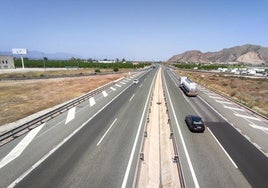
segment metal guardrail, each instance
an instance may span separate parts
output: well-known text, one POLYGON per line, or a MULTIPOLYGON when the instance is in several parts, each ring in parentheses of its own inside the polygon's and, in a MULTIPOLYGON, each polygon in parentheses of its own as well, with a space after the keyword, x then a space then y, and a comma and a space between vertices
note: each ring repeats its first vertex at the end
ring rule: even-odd
MULTIPOLYGON (((164 90, 164 97, 166 108, 167 108, 168 122, 167 122, 170 128, 170 139, 172 139, 173 147, 174 151, 174 155, 173 162, 177 164, 177 168, 179 176, 181 188, 185 188, 186 187, 185 184, 184 178, 181 166, 181 163, 178 150, 176 138, 174 132, 173 126, 171 122, 169 111, 169 109, 166 97, 166 88, 164 87, 163 86, 164 90)), ((163 75, 162 77, 162 82, 163 80, 163 75)))
MULTIPOLYGON (((252 113, 261 117, 266 120, 268 120, 268 117, 255 111, 242 103, 232 98, 224 93, 221 92, 212 88, 210 88, 204 85, 197 83, 203 87, 205 87, 205 88, 218 94, 226 99, 227 99, 246 109, 252 113)), ((179 76, 175 73, 172 71, 171 70, 172 74, 172 77, 178 81, 179 83, 179 78, 178 78, 179 76)))
POLYGON ((147 128, 148 124, 150 121, 149 115, 151 112, 152 100, 153 96, 153 92, 151 92, 149 98, 149 106, 147 108, 145 117, 147 117, 146 120, 145 125, 143 129, 143 134, 141 140, 141 145, 139 149, 139 158, 137 162, 136 167, 134 178, 132 186, 134 188, 137 186, 137 181, 140 175, 141 162, 144 161, 144 149, 145 139, 148 135, 147 132, 147 128))
MULTIPOLYGON (((147 113, 147 120, 146 120, 143 132, 143 138, 142 136, 141 146, 139 152, 140 155, 138 156, 140 157, 137 163, 137 165, 134 180, 132 188, 133 186, 133 188, 137 186, 137 179, 138 179, 140 175, 139 173, 141 166, 141 162, 144 161, 144 155, 143 151, 144 149, 145 139, 147 136, 147 126, 150 121, 149 114, 150 116, 152 103, 153 96, 153 92, 152 91, 150 98, 150 102, 147 113)), ((171 131, 170 138, 172 140, 174 151, 174 155, 175 153, 173 160, 177 165, 178 172, 181 186, 181 188, 185 188, 184 178, 183 175, 180 161, 177 148, 176 139, 174 135, 173 126, 171 125, 170 118, 168 111, 167 109, 168 119, 169 119, 168 123, 170 127, 170 133, 171 131)), ((164 94, 165 104, 168 110, 168 108, 166 98, 166 91, 164 88, 164 94)), ((162 78, 163 80, 163 77, 162 78)))
POLYGON ((115 84, 115 81, 111 83, 107 84, 90 92, 63 105, 47 113, 36 118, 17 127, 11 130, 5 132, 0 135, 0 146, 1 146, 18 137, 26 133, 36 127, 46 122, 68 110, 71 108, 80 104, 91 97, 101 92, 107 88, 115 84))

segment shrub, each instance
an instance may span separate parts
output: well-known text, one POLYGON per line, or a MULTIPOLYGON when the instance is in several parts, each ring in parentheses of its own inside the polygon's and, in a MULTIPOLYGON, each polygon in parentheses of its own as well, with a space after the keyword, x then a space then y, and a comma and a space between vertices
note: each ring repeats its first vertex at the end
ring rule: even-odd
POLYGON ((230 87, 233 89, 238 87, 237 86, 233 84, 232 83, 230 87))
POLYGON ((226 87, 227 85, 228 87, 228 83, 224 82, 223 81, 222 86, 226 87))
POLYGON ((230 94, 231 97, 234 97, 236 95, 236 91, 232 91, 230 94))
POLYGON ((117 67, 113 69, 114 72, 118 72, 119 70, 117 67))
POLYGON ((95 73, 100 73, 101 72, 100 69, 95 69, 95 73))

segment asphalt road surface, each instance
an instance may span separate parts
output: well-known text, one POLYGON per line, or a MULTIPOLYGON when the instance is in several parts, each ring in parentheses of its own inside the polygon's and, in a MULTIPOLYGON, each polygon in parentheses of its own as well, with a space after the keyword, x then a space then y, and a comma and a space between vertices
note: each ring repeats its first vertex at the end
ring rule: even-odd
MULTIPOLYGON (((121 187, 132 187, 135 180, 136 169, 139 158, 139 150, 148 111, 149 101, 155 79, 157 69, 150 69, 120 80, 116 84, 81 104, 58 116, 26 134, 0 147, 0 187, 121 187), (132 84, 135 78, 139 79, 139 84, 132 84)), ((268 187, 268 154, 268 125, 266 121, 218 95, 199 86, 199 93, 197 97, 188 97, 178 88, 178 79, 171 70, 163 68, 162 77, 167 99, 170 116, 175 135, 186 187, 202 187, 206 188, 223 187, 268 187), (207 127, 204 133, 191 133, 184 122, 184 117, 189 114, 197 114, 203 118, 207 127)))
POLYGON ((147 108, 153 81, 155 78, 156 70, 151 70, 140 73, 131 78, 125 78, 104 92, 71 110, 67 113, 61 115, 45 124, 19 156, 3 166, 3 159, 10 153, 17 155, 19 149, 18 145, 23 146, 29 139, 27 137, 30 133, 7 144, 0 148, 0 156, 2 159, 0 166, 0 185, 3 187, 11 186, 22 187, 121 187, 123 184, 126 188, 133 184, 134 176, 136 169, 141 138, 143 134, 142 129, 145 123, 147 108), (139 78, 139 84, 133 84, 133 78, 139 78))
MULTIPOLYGON (((178 88, 178 81, 174 75, 170 70, 166 69, 163 74, 166 82, 167 94, 169 101, 169 108, 172 112, 172 121, 176 131, 175 132, 178 144, 178 149, 181 154, 180 156, 186 183, 186 187, 268 187, 268 181, 267 177, 268 171, 268 160, 265 151, 259 147, 256 147, 256 143, 252 143, 248 137, 245 137, 245 133, 238 130, 234 125, 239 126, 249 126, 247 120, 250 115, 240 116, 238 122, 233 113, 228 109, 217 106, 219 103, 230 106, 236 106, 231 109, 242 110, 242 109, 228 101, 219 96, 214 95, 203 88, 201 89, 205 92, 199 91, 199 97, 186 97, 184 93, 178 88), (189 114, 195 114, 202 117, 207 127, 205 133, 194 133, 190 132, 184 121, 184 117, 189 114), (212 96, 218 101, 212 101, 212 96), (206 101, 209 101, 209 105, 206 101)), ((258 131, 259 135, 255 132, 255 137, 252 136, 252 140, 260 137, 268 142, 268 135, 262 131, 258 131)), ((266 122, 259 116, 259 120, 251 118, 263 126, 268 126, 266 122)), ((257 130, 253 130, 248 129, 248 134, 257 130)), ((244 115, 247 112, 243 111, 244 115)))

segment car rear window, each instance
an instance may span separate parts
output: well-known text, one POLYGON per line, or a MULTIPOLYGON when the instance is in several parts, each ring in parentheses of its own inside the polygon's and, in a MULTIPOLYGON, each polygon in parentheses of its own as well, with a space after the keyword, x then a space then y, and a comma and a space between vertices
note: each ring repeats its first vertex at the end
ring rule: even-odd
POLYGON ((193 124, 200 125, 204 124, 203 123, 200 117, 193 117, 192 121, 193 119, 193 124))
POLYGON ((194 121, 192 122, 196 125, 202 125, 203 124, 202 121, 194 121))

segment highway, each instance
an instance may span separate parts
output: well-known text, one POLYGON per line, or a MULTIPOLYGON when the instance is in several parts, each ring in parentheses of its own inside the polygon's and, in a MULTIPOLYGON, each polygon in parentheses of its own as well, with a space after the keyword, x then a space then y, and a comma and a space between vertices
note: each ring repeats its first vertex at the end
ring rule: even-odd
MULTIPOLYGON (((61 114, 26 134, 0 147, 0 187, 122 187, 132 187, 135 182, 136 170, 139 160, 139 153, 149 106, 149 99, 152 93, 156 75, 158 69, 150 69, 119 81, 109 88, 66 112, 61 114), (132 84, 135 78, 139 79, 139 84, 132 84)), ((187 97, 178 87, 178 77, 168 68, 162 67, 162 73, 163 85, 176 142, 186 187, 202 187, 206 188, 223 187, 268 187, 268 181, 267 177, 268 171, 268 123, 260 117, 252 116, 251 113, 203 87, 199 86, 199 93, 197 97, 187 97), (189 131, 184 121, 184 117, 189 114, 198 114, 203 118, 207 127, 204 133, 193 133, 189 131)))
MULTIPOLYGON (((238 126, 245 126, 249 123, 247 118, 236 117, 229 111, 225 108, 220 108, 218 102, 210 99, 215 99, 224 101, 223 97, 217 96, 203 88, 199 92, 199 97, 186 97, 184 93, 178 87, 178 81, 171 71, 167 70, 163 73, 166 81, 167 95, 169 99, 169 110, 173 109, 171 121, 175 127, 175 132, 178 144, 178 149, 181 153, 180 156, 186 183, 186 187, 268 187, 268 182, 267 178, 268 170, 268 160, 265 152, 267 148, 263 151, 251 143, 241 132, 234 128, 234 124, 238 126), (202 134, 196 134, 189 131, 184 121, 184 117, 188 114, 193 114, 200 115, 203 119, 207 127, 206 131, 202 134)), ((261 131, 257 135, 255 131, 255 138, 262 139, 262 143, 268 141, 268 135, 261 131)), ((260 121, 261 117, 257 121, 263 126, 268 126, 267 123, 260 121)), ((228 105, 235 105, 229 101, 228 105)), ((227 105, 227 102, 221 102, 227 105)), ((250 130, 251 133, 256 130, 250 130)))
MULTIPOLYGON (((137 163, 139 152, 139 147, 133 148, 134 143, 139 146, 146 117, 148 103, 151 90, 156 70, 145 72, 135 76, 141 81, 137 85, 133 84, 133 78, 126 78, 116 84, 106 92, 94 97, 94 100, 90 100, 76 107, 75 116, 72 120, 72 115, 65 113, 46 123, 32 141, 18 157, 4 166, 0 170, 0 185, 3 187, 18 185, 15 187, 121 187, 124 183, 126 188, 132 185, 137 163)), ((0 150, 0 155, 2 159, 17 145, 27 136, 23 136, 3 146, 0 150)), ((67 113, 72 113, 73 109, 67 113)))

